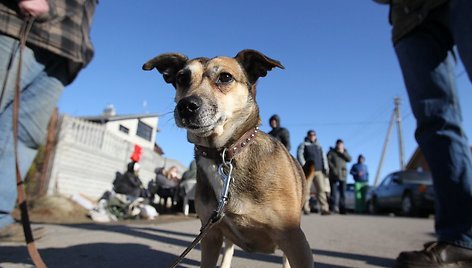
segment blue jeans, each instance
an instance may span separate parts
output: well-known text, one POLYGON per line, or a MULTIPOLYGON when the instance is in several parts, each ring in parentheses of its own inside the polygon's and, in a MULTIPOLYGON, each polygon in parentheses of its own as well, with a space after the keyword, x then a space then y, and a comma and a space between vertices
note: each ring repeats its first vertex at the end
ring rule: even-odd
MULTIPOLYGON (((19 119, 18 152, 20 171, 24 178, 37 152, 38 147, 44 142, 46 134, 48 122, 62 92, 67 71, 66 61, 43 50, 25 47, 23 54, 22 76, 20 85, 21 93, 19 119)), ((0 105, 0 229, 13 222, 10 214, 14 208, 17 196, 12 125, 12 119, 13 101, 19 53, 16 53, 11 69, 7 77, 7 67, 13 48, 18 44, 17 40, 0 34, 0 86, 8 78, 5 92, 0 92, 3 96, 0 105)))
POLYGON ((331 190, 329 204, 331 212, 332 211, 336 211, 336 207, 338 207, 339 211, 340 213, 344 213, 346 212, 345 201, 346 181, 330 179, 330 186, 331 190), (338 206, 336 204, 338 201, 338 206))
POLYGON ((431 169, 436 197, 436 211, 435 228, 439 240, 472 249, 472 160, 467 138, 462 127, 462 116, 457 94, 455 82, 453 46, 457 46, 458 54, 466 69, 468 76, 472 79, 472 0, 452 0, 449 4, 445 5, 429 15, 423 25, 395 44, 395 50, 401 67, 411 106, 417 121, 417 126, 415 137, 431 169))

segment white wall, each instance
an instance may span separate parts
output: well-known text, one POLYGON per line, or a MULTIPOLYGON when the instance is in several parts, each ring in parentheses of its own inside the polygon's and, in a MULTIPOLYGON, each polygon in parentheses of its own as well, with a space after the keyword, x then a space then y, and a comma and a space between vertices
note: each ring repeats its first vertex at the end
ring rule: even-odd
MULTIPOLYGON (((52 163, 52 168, 48 186, 48 194, 58 193, 68 196, 79 193, 94 199, 98 199, 105 191, 112 189, 112 183, 115 177, 116 172, 124 173, 134 148, 134 143, 127 141, 122 138, 107 131, 105 126, 80 120, 66 116, 62 116, 58 134, 58 141, 52 163)), ((155 177, 154 171, 156 167, 161 167, 165 164, 166 168, 176 164, 183 172, 187 167, 175 160, 171 159, 167 159, 155 153, 152 149, 144 147, 142 157, 140 161, 141 168, 139 176, 146 187, 149 181, 155 177)))

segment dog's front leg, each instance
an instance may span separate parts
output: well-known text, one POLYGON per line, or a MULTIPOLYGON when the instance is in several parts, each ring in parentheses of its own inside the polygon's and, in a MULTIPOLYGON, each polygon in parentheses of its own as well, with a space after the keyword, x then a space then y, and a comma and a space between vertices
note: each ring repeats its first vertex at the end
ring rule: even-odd
POLYGON ((279 238, 277 242, 280 248, 284 254, 284 268, 288 267, 299 268, 313 268, 314 264, 313 255, 311 249, 301 228, 293 228, 295 229, 285 231, 279 238))
POLYGON ((212 268, 216 267, 220 252, 223 242, 223 237, 221 233, 217 230, 210 230, 205 237, 201 240, 201 268, 212 268))
POLYGON ((225 243, 222 260, 220 267, 221 268, 229 268, 231 267, 231 263, 234 252, 234 243, 226 238, 224 239, 225 243))

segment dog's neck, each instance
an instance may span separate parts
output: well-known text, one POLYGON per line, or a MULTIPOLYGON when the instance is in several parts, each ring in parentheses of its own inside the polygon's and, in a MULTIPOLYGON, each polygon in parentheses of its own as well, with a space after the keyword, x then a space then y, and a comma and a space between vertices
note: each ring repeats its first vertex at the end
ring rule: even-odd
POLYGON ((259 132, 258 127, 261 122, 257 105, 254 105, 252 109, 249 112, 247 117, 240 118, 240 123, 233 122, 231 125, 227 126, 226 133, 228 133, 226 138, 216 137, 209 136, 204 139, 192 140, 189 138, 190 142, 194 143, 196 152, 197 154, 204 151, 211 154, 216 153, 221 160, 221 152, 226 149, 227 153, 231 155, 240 151, 244 148, 247 143, 252 141, 254 136, 259 132), (201 147, 201 150, 197 149, 201 147))
POLYGON ((240 152, 250 143, 252 142, 259 131, 259 128, 256 126, 245 133, 235 142, 222 148, 210 148, 202 146, 195 145, 195 153, 204 157, 215 159, 225 159, 222 161, 227 161, 231 160, 240 152))

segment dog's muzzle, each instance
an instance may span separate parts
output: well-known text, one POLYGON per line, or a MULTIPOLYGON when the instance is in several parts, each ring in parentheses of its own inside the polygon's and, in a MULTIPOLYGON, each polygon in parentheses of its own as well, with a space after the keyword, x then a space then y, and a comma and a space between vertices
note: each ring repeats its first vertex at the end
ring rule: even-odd
POLYGON ((174 117, 175 117, 177 126, 185 128, 195 133, 206 133, 214 129, 217 125, 221 123, 221 116, 217 116, 217 110, 215 106, 209 105, 207 101, 200 97, 196 96, 189 96, 180 100, 177 105, 174 111, 174 117))
POLYGON ((182 119, 186 121, 190 121, 193 118, 198 115, 199 111, 201 108, 203 103, 202 99, 194 96, 190 96, 184 98, 179 101, 176 107, 176 110, 180 119, 182 119))

